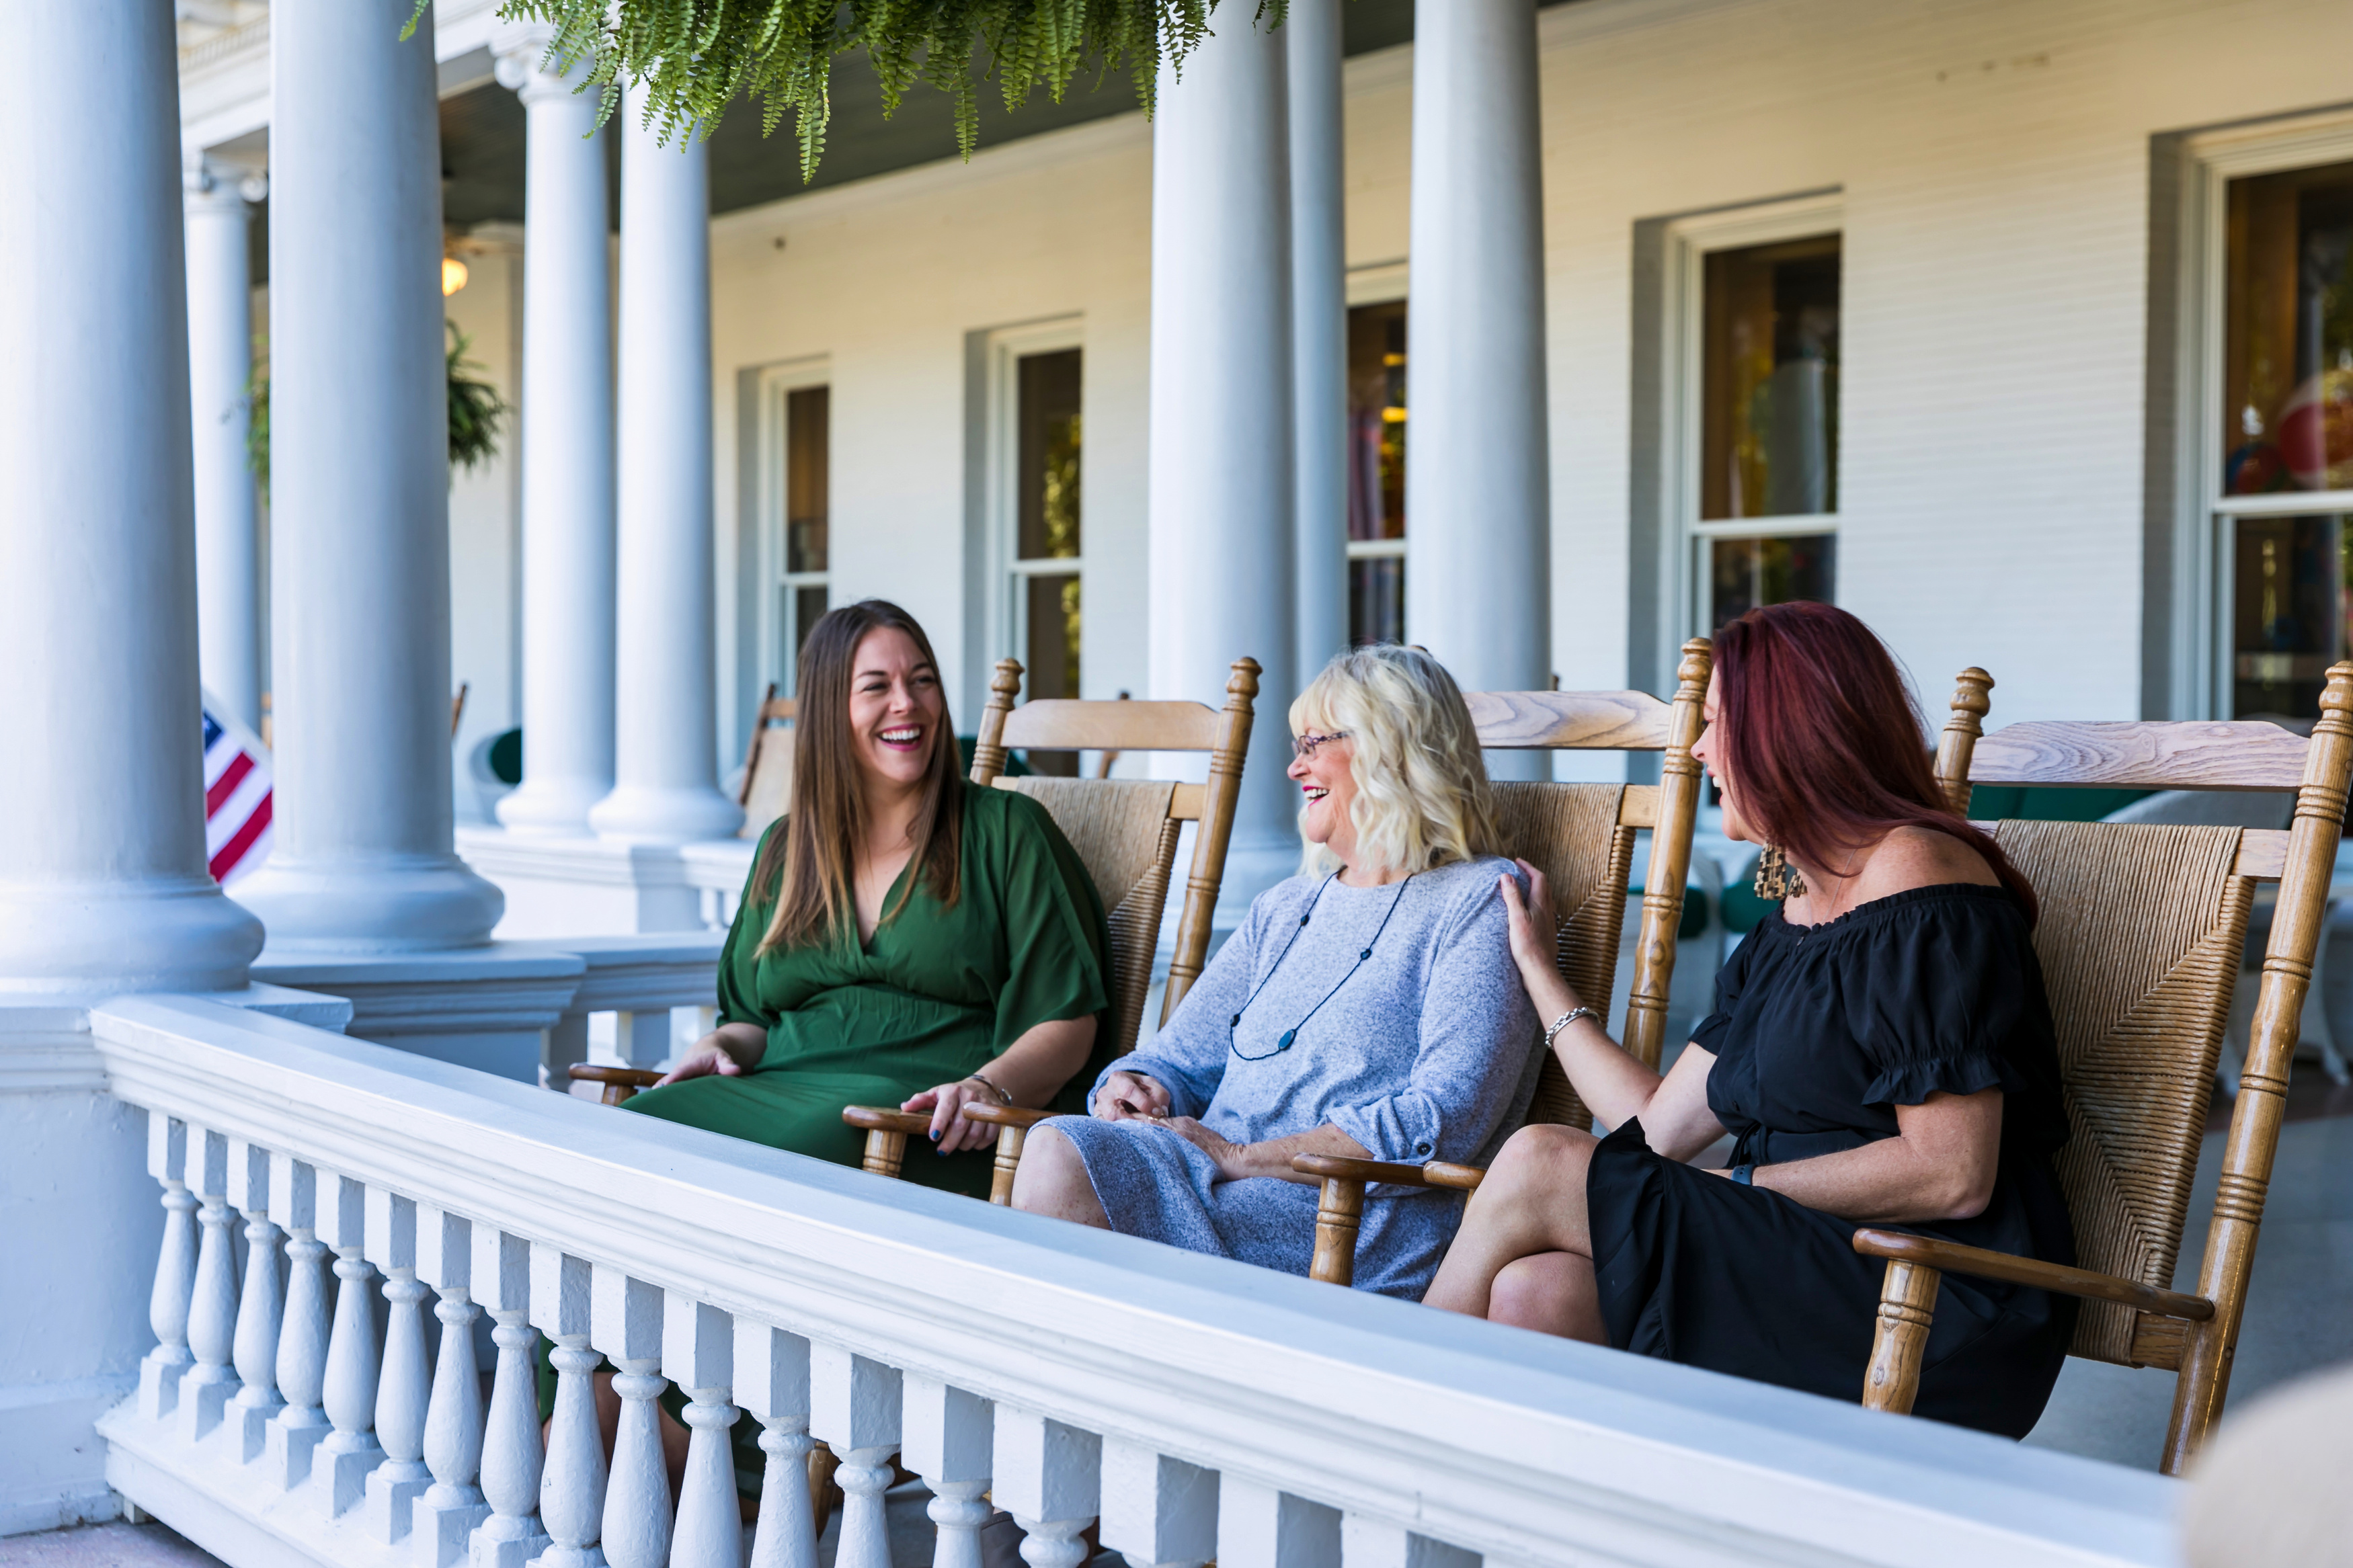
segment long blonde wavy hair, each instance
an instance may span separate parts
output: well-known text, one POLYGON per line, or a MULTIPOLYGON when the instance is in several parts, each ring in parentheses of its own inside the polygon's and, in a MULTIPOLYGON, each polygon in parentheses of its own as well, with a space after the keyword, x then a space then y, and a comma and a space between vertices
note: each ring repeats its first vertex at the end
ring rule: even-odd
MULTIPOLYGON (((1419 871, 1495 852, 1500 843, 1493 796, 1472 721, 1456 681, 1440 663, 1419 648, 1387 644, 1357 647, 1334 658, 1290 706, 1291 731, 1345 733, 1353 745, 1350 771, 1356 794, 1349 810, 1361 858, 1388 868, 1419 871)), ((1336 868, 1338 860, 1325 847, 1305 844, 1301 870, 1314 875, 1336 868)))

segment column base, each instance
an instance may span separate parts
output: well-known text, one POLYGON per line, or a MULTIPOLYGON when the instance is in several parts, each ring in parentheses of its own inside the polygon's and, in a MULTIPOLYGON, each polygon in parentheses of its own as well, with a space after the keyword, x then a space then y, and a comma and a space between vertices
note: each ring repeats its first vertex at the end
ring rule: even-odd
POLYGON ((419 1461, 386 1461, 370 1471, 365 1479, 365 1528, 371 1538, 386 1544, 397 1543, 411 1534, 417 1502, 433 1484, 429 1470, 419 1461))
POLYGON ((230 1400, 240 1391, 240 1382, 225 1368, 207 1368, 198 1365, 182 1378, 173 1421, 176 1433, 185 1443, 196 1444, 206 1441, 224 1423, 230 1400), (207 1373, 227 1374, 208 1377, 207 1373))
POLYGON ((233 900, 261 919, 269 932, 269 951, 276 954, 422 953, 476 948, 488 941, 501 914, 503 900, 497 888, 479 877, 453 854, 402 855, 302 862, 285 858, 282 848, 237 887, 233 900))
POLYGON ((675 845, 734 836, 744 821, 742 808, 711 786, 676 787, 623 784, 617 788, 590 812, 590 826, 599 837, 623 843, 675 845))
POLYGON ((585 837, 590 835, 589 816, 591 809, 612 791, 611 780, 565 779, 540 779, 527 776, 520 786, 498 801, 494 809, 497 821, 507 831, 529 837, 585 837))
MULTIPOLYGON (((413 1506, 412 1528, 417 1538, 414 1546, 414 1561, 422 1568, 456 1568, 469 1560, 469 1539, 477 1526, 489 1518, 491 1510, 477 1490, 470 1500, 436 1501, 431 1494, 438 1487, 429 1489, 413 1506)), ((471 1490, 451 1488, 453 1491, 471 1490)))
POLYGON ((524 1568, 553 1545, 549 1537, 535 1530, 511 1536, 495 1533, 502 1528, 495 1515, 472 1536, 469 1547, 468 1568, 524 1568))
POLYGON ((91 881, 16 887, 0 905, 0 994, 41 996, 132 991, 206 992, 243 986, 248 963, 261 949, 263 931, 252 913, 223 896, 208 875, 195 878, 91 881))
POLYGON ((385 1454, 371 1433, 332 1432, 313 1455, 311 1482, 322 1512, 330 1520, 338 1519, 365 1500, 367 1477, 385 1461, 385 1454))
POLYGON ((505 898, 505 912, 495 932, 500 941, 619 935, 704 929, 702 888, 690 880, 678 846, 628 843, 586 837, 558 837, 487 827, 460 826, 455 835, 459 852, 472 868, 497 885, 505 898))
POLYGON ((241 1397, 230 1404, 225 1414, 229 1431, 228 1440, 233 1458, 239 1464, 248 1464, 265 1455, 273 1415, 284 1408, 282 1402, 275 1401, 266 1405, 248 1404, 241 1397))
POLYGON ((282 1491, 293 1491, 306 1483, 311 1475, 314 1455, 321 1442, 333 1428, 313 1411, 314 1425, 290 1425, 280 1412, 280 1417, 272 1421, 265 1436, 265 1468, 271 1483, 282 1491))
POLYGON ((346 1032, 355 1037, 531 1084, 538 1082, 542 1035, 567 1008, 587 966, 577 956, 497 942, 469 951, 414 954, 329 956, 266 951, 255 972, 268 981, 345 998, 353 1014, 346 1032))
POLYGON ((137 1409, 144 1419, 160 1422, 169 1417, 176 1407, 179 1384, 185 1373, 194 1366, 193 1357, 182 1346, 177 1359, 163 1359, 166 1347, 157 1346, 141 1363, 137 1409))

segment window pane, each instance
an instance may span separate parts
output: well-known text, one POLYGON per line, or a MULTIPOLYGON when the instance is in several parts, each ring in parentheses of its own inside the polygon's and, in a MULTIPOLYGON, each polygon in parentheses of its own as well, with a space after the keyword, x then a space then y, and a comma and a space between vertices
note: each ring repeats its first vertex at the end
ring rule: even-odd
POLYGON ((2226 345, 2222 442, 2224 492, 2240 496, 2279 490, 2353 488, 2353 163, 2232 181, 2227 209, 2226 345))
POLYGON ((787 394, 786 477, 786 571, 791 573, 821 572, 828 570, 828 456, 829 388, 817 385, 787 394))
POLYGON ((1353 645, 1403 641, 1404 630, 1404 584, 1406 563, 1401 557, 1388 556, 1349 561, 1349 594, 1350 637, 1353 645))
POLYGON ((1025 560, 1074 558, 1081 554, 1081 436, 1082 350, 1070 350, 1024 356, 1018 363, 1017 479, 1018 501, 1018 557, 1025 560))
MULTIPOLYGON (((1074 699, 1080 697, 1081 580, 1077 575, 1038 575, 1025 580, 1027 633, 1025 689, 1029 699, 1074 699)), ((1075 752, 1040 752, 1029 756, 1029 764, 1039 773, 1075 776, 1079 758, 1075 752)))
POLYGON ((1406 427, 1406 303, 1399 301, 1356 307, 1348 312, 1349 460, 1348 537, 1353 540, 1397 539, 1405 537, 1404 481, 1406 427))
POLYGON ((2306 721, 2315 718, 2327 668, 2344 657, 2347 645, 2347 531, 2343 514, 2276 519, 2240 519, 2235 525, 2233 715, 2281 715, 2306 721))
POLYGON ((1836 537, 1833 533, 1788 537, 1718 539, 1712 542, 1712 633, 1754 606, 1799 600, 1829 603, 1834 600, 1836 537))
POLYGON ((801 650, 816 623, 827 613, 828 606, 828 590, 824 584, 790 588, 793 604, 793 632, 796 667, 801 650))
POLYGON ((1705 520, 1829 514, 1836 510, 1839 338, 1841 305, 1841 237, 1833 235, 1710 254, 1704 261, 1701 517, 1705 520))

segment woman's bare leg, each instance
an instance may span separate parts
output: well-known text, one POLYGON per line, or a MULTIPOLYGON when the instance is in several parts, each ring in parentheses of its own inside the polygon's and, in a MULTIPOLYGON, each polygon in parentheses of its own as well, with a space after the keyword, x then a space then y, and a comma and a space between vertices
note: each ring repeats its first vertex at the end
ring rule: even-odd
POLYGON ((1011 1206, 1099 1228, 1112 1228, 1088 1176, 1086 1167, 1073 1142, 1048 1124, 1033 1128, 1025 1142, 1011 1196, 1011 1206))
POLYGON ((1588 1133, 1556 1125, 1538 1124, 1525 1128, 1510 1139, 1469 1203, 1462 1224, 1425 1299, 1426 1304, 1472 1316, 1492 1317, 1491 1300, 1500 1275, 1518 1260, 1557 1252, 1574 1255, 1591 1279, 1590 1242, 1587 1223, 1586 1174, 1596 1140, 1588 1133))
POLYGON ((1590 1343, 1608 1343, 1608 1331, 1599 1309, 1595 1270, 1590 1258, 1567 1251, 1535 1254, 1504 1266, 1491 1286, 1489 1317, 1493 1321, 1590 1343))

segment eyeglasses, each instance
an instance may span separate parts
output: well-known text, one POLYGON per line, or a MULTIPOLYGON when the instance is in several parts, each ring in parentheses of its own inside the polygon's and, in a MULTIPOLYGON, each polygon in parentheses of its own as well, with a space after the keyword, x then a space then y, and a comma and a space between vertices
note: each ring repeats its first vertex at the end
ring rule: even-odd
POLYGON ((1348 739, 1350 734, 1345 731, 1327 734, 1310 732, 1294 737, 1292 742, 1295 756, 1301 759, 1311 758, 1318 748, 1325 744, 1348 739))

